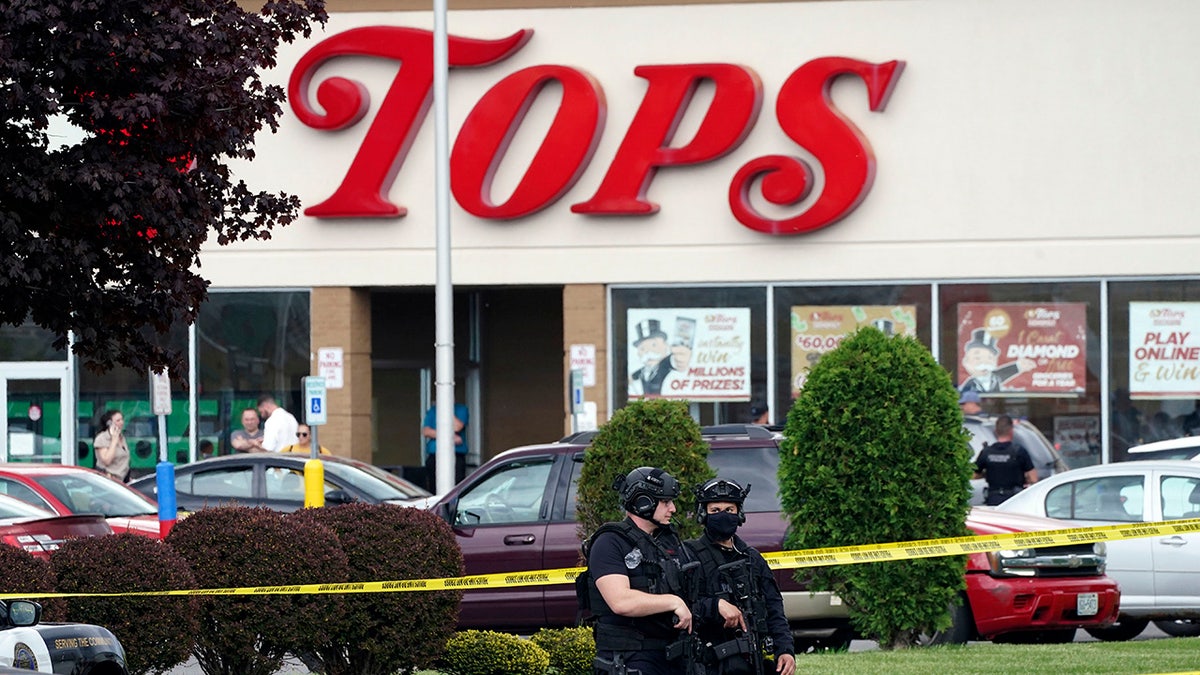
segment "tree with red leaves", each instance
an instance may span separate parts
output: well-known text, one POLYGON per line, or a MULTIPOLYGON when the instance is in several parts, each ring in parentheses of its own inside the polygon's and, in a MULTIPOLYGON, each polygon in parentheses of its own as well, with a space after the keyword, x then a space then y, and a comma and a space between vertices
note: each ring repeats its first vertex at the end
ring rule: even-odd
POLYGON ((235 0, 8 0, 0 4, 0 325, 20 325, 28 321, 52 331, 61 350, 73 331, 75 352, 87 367, 100 373, 118 365, 184 373, 183 353, 167 344, 171 325, 193 322, 209 286, 200 275, 199 250, 212 233, 219 244, 270 237, 271 229, 294 221, 300 204, 296 196, 255 190, 231 176, 229 161, 253 159, 253 137, 266 126, 276 130, 285 90, 261 82, 261 70, 274 66, 278 44, 311 34, 312 25, 327 20, 323 0, 268 0, 258 13, 244 11, 235 0))

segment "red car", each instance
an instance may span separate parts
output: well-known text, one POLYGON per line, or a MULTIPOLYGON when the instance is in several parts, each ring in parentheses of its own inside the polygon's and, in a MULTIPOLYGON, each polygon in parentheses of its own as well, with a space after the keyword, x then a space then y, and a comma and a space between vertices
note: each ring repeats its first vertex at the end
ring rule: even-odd
POLYGON ((48 510, 57 515, 98 514, 104 517, 113 531, 119 533, 128 532, 160 539, 157 503, 142 494, 93 470, 81 467, 49 464, 0 464, 0 493, 48 510))
POLYGON ((0 495, 0 542, 20 548, 37 557, 46 558, 68 538, 98 536, 114 533, 112 529, 101 515, 88 515, 57 516, 49 511, 5 495, 0 495))

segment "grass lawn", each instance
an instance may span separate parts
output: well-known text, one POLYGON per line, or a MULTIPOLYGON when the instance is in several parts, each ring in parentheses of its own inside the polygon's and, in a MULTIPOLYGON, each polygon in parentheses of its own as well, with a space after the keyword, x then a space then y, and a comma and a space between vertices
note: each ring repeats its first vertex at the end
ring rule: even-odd
MULTIPOLYGON (((874 650, 861 652, 802 655, 797 660, 797 672, 836 675, 858 675, 864 673, 895 675, 926 675, 932 673, 953 673, 999 675, 1028 675, 1032 674, 1065 675, 1102 673, 1125 674, 1200 673, 1200 638, 1173 638, 1124 642, 1083 642, 1060 645, 1002 645, 987 643, 887 652, 874 650)), ((419 671, 418 675, 441 675, 436 671, 419 671)))

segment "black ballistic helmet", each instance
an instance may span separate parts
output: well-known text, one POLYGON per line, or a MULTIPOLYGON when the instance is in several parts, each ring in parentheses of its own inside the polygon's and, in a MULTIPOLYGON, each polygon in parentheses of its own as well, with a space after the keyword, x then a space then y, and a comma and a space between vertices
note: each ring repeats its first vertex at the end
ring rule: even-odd
POLYGON ((707 519, 707 505, 712 502, 728 502, 737 504, 740 524, 745 522, 744 501, 750 490, 750 483, 744 488, 734 481, 720 478, 713 478, 694 490, 696 498, 696 520, 703 525, 707 519))
POLYGON ((613 486, 620 494, 622 506, 625 510, 648 520, 653 518, 658 502, 664 500, 674 500, 680 493, 679 483, 663 469, 651 467, 640 467, 631 471, 623 478, 617 478, 613 486))

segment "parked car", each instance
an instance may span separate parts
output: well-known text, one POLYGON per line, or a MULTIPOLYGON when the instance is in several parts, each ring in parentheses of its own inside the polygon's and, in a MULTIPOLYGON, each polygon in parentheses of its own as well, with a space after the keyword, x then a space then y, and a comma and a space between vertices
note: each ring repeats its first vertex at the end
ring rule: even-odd
MULTIPOLYGON (((451 524, 464 557, 467 574, 487 574, 581 566, 576 516, 576 484, 592 432, 572 435, 555 443, 522 447, 501 453, 480 467, 440 500, 434 509, 451 524)), ((932 638, 940 642, 988 639, 1019 632, 1053 641, 1069 639, 1077 627, 1105 626, 1116 618, 1118 591, 1116 583, 1103 575, 1103 556, 1093 544, 1014 552, 1005 557, 977 553, 969 557, 965 610, 955 613, 955 627, 932 638)), ((744 505, 748 517, 738 534, 763 552, 781 550, 787 524, 780 510, 777 487, 780 437, 752 424, 705 427, 704 436, 711 448, 708 462, 720 475, 753 487, 744 505)), ((577 610, 573 588, 553 585, 466 590, 460 609, 459 627, 528 632, 541 627, 574 626, 577 610)), ((793 582, 791 569, 775 572, 784 595, 785 610, 797 640, 797 650, 845 647, 854 636, 844 604, 832 593, 812 593, 793 582)), ((966 522, 980 534, 1063 527, 1058 521, 1036 520, 976 508, 966 522)))
MULTIPOLYGON (((1040 431, 1037 427, 1027 420, 1014 418, 1013 441, 1027 450, 1041 480, 1070 469, 1068 465, 1059 452, 1040 431)), ((980 415, 964 415, 964 427, 971 435, 970 444, 973 452, 972 462, 985 447, 997 442, 995 431, 996 416, 980 415)), ((985 499, 986 481, 982 479, 973 479, 972 484, 973 491, 970 504, 982 505, 985 499)))
POLYGON ((1127 449, 1126 461, 1147 460, 1168 460, 1172 459, 1200 461, 1200 437, 1185 437, 1153 442, 1134 446, 1127 449))
POLYGON ((124 650, 117 638, 109 630, 96 625, 76 623, 40 623, 41 605, 28 600, 0 600, 0 673, 28 673, 32 671, 44 673, 72 673, 100 675, 127 675, 124 650))
POLYGON ((112 529, 101 515, 84 515, 58 516, 47 510, 5 495, 0 495, 0 542, 20 548, 37 557, 48 559, 52 551, 57 550, 67 538, 99 536, 113 533, 112 529))
MULTIPOLYGON (((177 506, 182 510, 193 511, 212 506, 235 504, 250 506, 264 506, 278 511, 291 512, 304 508, 304 465, 310 458, 308 454, 263 452, 221 456, 176 467, 175 483, 177 506)), ((327 505, 356 502, 387 503, 425 508, 432 502, 430 492, 381 468, 353 459, 335 456, 322 456, 325 476, 324 494, 327 505)), ((131 487, 151 498, 157 498, 156 476, 147 476, 131 482, 131 487)))
MULTIPOLYGON (((1114 463, 1080 468, 1037 483, 997 507, 1004 512, 1054 517, 1078 526, 1148 522, 1200 518, 1200 463, 1180 460, 1152 460, 1114 463)), ((1108 640, 1127 640, 1141 633, 1151 619, 1168 634, 1200 636, 1200 533, 1150 537, 1108 542, 1108 574, 1118 581, 1122 591, 1119 622, 1108 628, 1089 630, 1096 638, 1108 640)))
POLYGON ((157 503, 125 485, 115 481, 92 469, 55 464, 32 464, 8 463, 0 465, 0 493, 46 509, 58 515, 97 514, 104 516, 113 531, 118 533, 129 532, 154 538, 160 538, 157 503))

